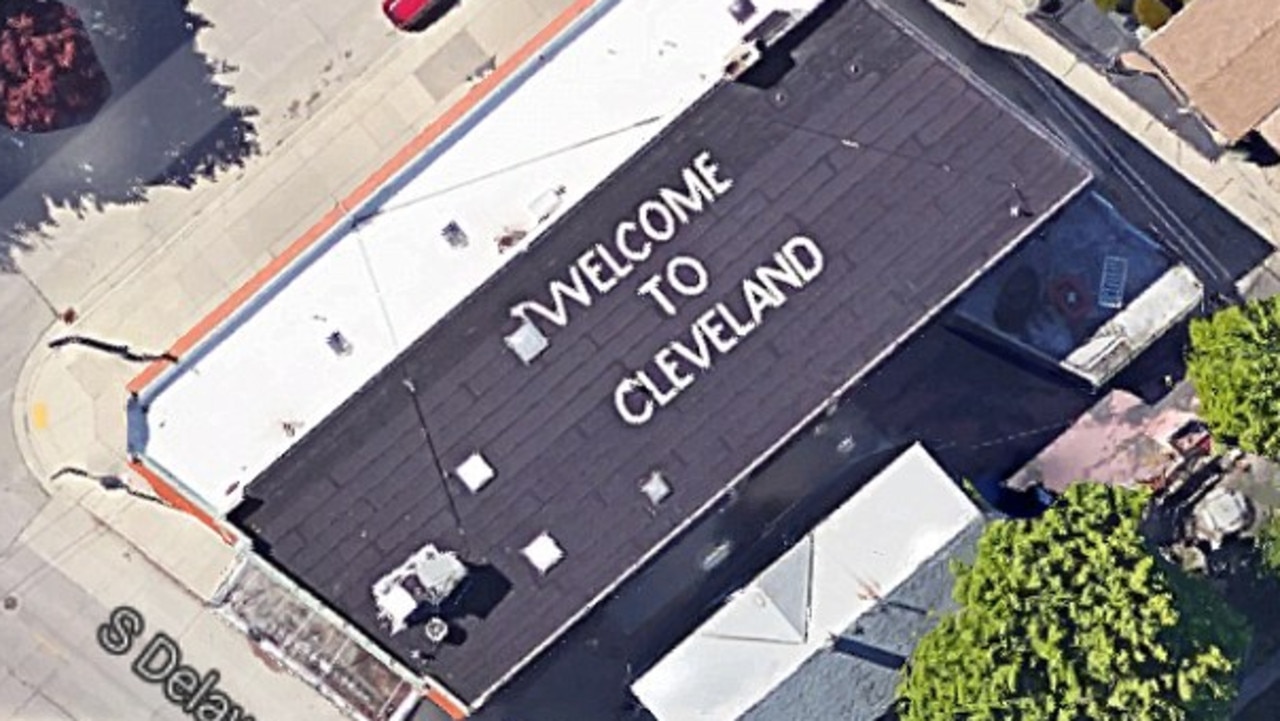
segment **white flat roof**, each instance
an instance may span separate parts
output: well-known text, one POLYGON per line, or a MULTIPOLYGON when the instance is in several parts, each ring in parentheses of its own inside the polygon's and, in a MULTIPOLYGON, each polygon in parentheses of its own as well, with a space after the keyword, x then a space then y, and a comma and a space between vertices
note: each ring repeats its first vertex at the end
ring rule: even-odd
MULTIPOLYGON (((449 135, 393 181, 377 202, 382 210, 352 229, 349 221, 340 225, 309 263, 304 258, 264 290, 254 310, 234 316, 148 391, 146 458, 222 515, 238 503, 245 486, 474 290, 648 142, 721 79, 725 58, 752 26, 779 8, 807 14, 822 0, 754 0, 759 10, 746 26, 735 23, 726 0, 603 0, 594 11, 597 18, 570 29, 561 50, 539 52, 522 82, 495 93, 499 101, 449 135), (496 239, 509 229, 526 232, 515 249, 500 253, 496 239), (441 234, 453 222, 470 238, 466 247, 453 247, 441 234), (335 353, 328 340, 337 331, 350 345, 349 352, 335 353), (551 199, 563 188, 558 206, 551 199)), ((367 217, 372 207, 356 210, 352 217, 367 217)))
POLYGON ((842 634, 857 618, 877 604, 876 596, 887 595, 981 515, 977 508, 918 443, 894 460, 886 469, 818 525, 809 536, 786 553, 631 686, 636 696, 661 721, 735 720, 796 671, 806 659, 828 646, 830 636, 842 634))

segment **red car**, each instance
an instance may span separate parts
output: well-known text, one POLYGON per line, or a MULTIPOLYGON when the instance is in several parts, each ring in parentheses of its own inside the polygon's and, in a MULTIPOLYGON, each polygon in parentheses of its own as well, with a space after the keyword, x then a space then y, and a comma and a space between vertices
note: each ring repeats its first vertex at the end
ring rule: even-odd
POLYGON ((397 28, 404 29, 416 28, 421 25, 428 15, 440 5, 439 0, 383 0, 382 7, 384 14, 397 28))

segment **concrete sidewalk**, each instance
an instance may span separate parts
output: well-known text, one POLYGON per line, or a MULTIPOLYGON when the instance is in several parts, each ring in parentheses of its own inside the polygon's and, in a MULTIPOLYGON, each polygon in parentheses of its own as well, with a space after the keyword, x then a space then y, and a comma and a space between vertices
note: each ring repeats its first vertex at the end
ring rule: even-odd
MULTIPOLYGON (((237 173, 189 191, 162 188, 144 205, 114 208, 80 221, 64 220, 57 234, 58 254, 37 252, 22 260, 22 267, 56 308, 74 307, 80 316, 71 327, 55 323, 23 367, 15 393, 15 422, 22 451, 31 469, 53 494, 71 498, 137 545, 148 556, 198 595, 211 594, 228 562, 230 549, 189 518, 119 493, 104 493, 89 479, 72 475, 50 480, 60 468, 80 469, 96 476, 117 476, 142 489, 146 484, 130 477, 126 463, 125 384, 141 367, 114 356, 78 346, 49 350, 46 341, 68 333, 127 345, 140 352, 163 349, 235 290, 467 91, 467 74, 493 57, 499 63, 570 5, 570 0, 507 0, 463 3, 423 35, 396 35, 393 47, 366 72, 290 134, 277 127, 281 141, 237 173)), ((258 92, 279 92, 271 83, 264 83, 258 92)), ((231 47, 227 59, 242 63, 231 47)))
POLYGON ((1208 161, 1146 110, 1110 83, 1100 71, 1081 61, 1069 50, 1028 20, 1023 0, 964 0, 960 3, 946 0, 929 0, 937 9, 979 40, 987 44, 1031 59, 1085 100, 1246 223, 1273 245, 1280 246, 1280 167, 1262 169, 1230 154, 1225 154, 1217 161, 1208 161))
POLYGON ((0 719, 55 721, 83 721, 141 719, 172 721, 192 718, 165 698, 162 688, 136 677, 129 668, 153 634, 161 631, 173 639, 182 654, 182 662, 205 672, 214 668, 221 674, 216 686, 257 719, 304 719, 319 721, 341 721, 345 716, 300 679, 269 668, 257 661, 251 643, 206 608, 199 597, 176 586, 164 572, 72 498, 60 497, 47 504, 40 516, 23 531, 17 552, 7 553, 0 567, 0 580, 13 604, 0 623, 0 644, 4 644, 8 673, 0 682, 0 719), (123 606, 136 609, 146 626, 130 654, 117 657, 106 653, 97 637, 98 627, 109 620, 112 609, 123 606))

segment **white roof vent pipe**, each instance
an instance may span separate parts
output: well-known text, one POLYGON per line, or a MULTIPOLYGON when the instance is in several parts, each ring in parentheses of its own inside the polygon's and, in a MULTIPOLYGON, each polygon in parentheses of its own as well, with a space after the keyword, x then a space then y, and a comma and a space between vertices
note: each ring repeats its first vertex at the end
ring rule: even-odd
POLYGON ((560 185, 545 192, 536 197, 530 204, 529 209, 537 224, 545 222, 560 208, 567 190, 565 186, 560 185))

